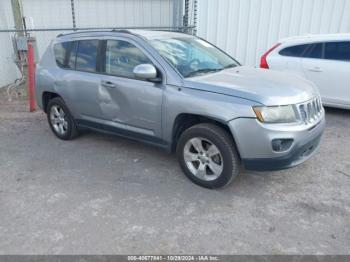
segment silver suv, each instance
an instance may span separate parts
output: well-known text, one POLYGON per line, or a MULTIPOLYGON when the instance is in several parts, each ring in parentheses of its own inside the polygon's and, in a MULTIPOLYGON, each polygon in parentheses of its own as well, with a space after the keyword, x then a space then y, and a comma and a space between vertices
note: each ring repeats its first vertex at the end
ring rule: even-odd
POLYGON ((56 137, 65 140, 74 138, 83 127, 115 134, 159 146, 170 152, 176 151, 181 167, 188 178, 195 183, 208 188, 217 188, 227 184, 238 175, 241 166, 251 170, 278 170, 294 166, 303 162, 313 155, 318 147, 325 124, 324 113, 319 94, 311 83, 299 77, 272 71, 241 66, 236 60, 203 39, 182 33, 134 30, 92 31, 59 35, 50 45, 38 65, 36 75, 36 93, 38 104, 47 114, 49 124, 56 137))

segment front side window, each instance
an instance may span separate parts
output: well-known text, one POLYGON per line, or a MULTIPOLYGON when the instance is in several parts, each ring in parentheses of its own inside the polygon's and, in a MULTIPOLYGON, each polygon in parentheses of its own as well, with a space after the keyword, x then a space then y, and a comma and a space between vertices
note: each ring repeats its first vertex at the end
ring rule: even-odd
POLYGON ((78 42, 78 47, 76 55, 76 70, 90 72, 95 72, 96 70, 96 64, 98 45, 98 40, 82 40, 78 42))
POLYGON ((348 42, 330 42, 325 44, 325 59, 337 60, 346 61, 350 61, 350 41, 346 41, 348 42))
POLYGON ((308 47, 310 45, 306 44, 302 44, 304 45, 298 45, 284 48, 278 53, 283 56, 298 57, 302 57, 305 51, 308 47))
POLYGON ((102 71, 108 74, 121 77, 134 78, 134 74, 133 71, 136 66, 142 64, 152 64, 152 61, 138 48, 134 45, 128 42, 120 40, 107 40, 104 67, 102 71))
POLYGON ((178 70, 183 77, 188 77, 222 70, 226 68, 238 66, 239 63, 223 52, 214 46, 198 38, 192 37, 178 37, 174 38, 155 39, 150 40, 150 44, 171 64, 178 70))

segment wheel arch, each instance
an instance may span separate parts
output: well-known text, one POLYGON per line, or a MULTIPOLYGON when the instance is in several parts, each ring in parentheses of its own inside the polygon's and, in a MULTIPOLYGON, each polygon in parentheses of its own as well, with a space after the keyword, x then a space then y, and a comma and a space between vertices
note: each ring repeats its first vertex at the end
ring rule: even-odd
POLYGON ((62 98, 61 96, 54 92, 46 91, 45 90, 42 94, 42 108, 45 113, 47 113, 47 106, 50 100, 51 100, 56 97, 58 97, 62 98))
POLYGON ((198 114, 186 113, 182 113, 178 115, 177 116, 174 122, 172 132, 172 136, 171 151, 175 153, 176 149, 177 143, 182 133, 187 129, 197 124, 204 123, 210 123, 219 126, 225 130, 229 135, 231 138, 233 143, 237 150, 239 156, 239 152, 236 143, 235 139, 226 121, 225 121, 221 119, 210 117, 198 114))

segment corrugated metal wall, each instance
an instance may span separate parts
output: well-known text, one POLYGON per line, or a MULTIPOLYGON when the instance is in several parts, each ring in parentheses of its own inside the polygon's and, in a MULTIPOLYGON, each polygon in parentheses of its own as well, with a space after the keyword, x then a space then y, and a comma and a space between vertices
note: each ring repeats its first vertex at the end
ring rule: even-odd
POLYGON ((77 24, 82 27, 97 26, 97 27, 104 26, 119 26, 117 27, 129 26, 140 27, 138 26, 155 27, 160 26, 169 27, 174 26, 174 14, 173 10, 174 6, 174 2, 180 3, 180 0, 131 0, 127 1, 123 0, 105 0, 101 1, 91 0, 75 0, 77 24), (90 19, 92 15, 95 19, 90 19))
POLYGON ((280 39, 289 36, 308 34, 350 32, 350 0, 198 0, 198 24, 197 35, 198 35, 217 45, 239 60, 241 63, 255 66, 259 64, 260 57, 265 51, 280 39))

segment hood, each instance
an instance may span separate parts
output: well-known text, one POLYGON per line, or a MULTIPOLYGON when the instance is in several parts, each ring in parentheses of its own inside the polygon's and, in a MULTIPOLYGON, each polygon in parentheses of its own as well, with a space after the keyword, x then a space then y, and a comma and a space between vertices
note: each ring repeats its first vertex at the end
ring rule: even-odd
POLYGON ((319 95, 311 82, 296 75, 245 66, 236 67, 214 73, 210 73, 190 78, 186 78, 184 82, 185 86, 190 88, 239 97, 257 102, 266 105, 283 105, 300 103, 311 99, 319 95))

